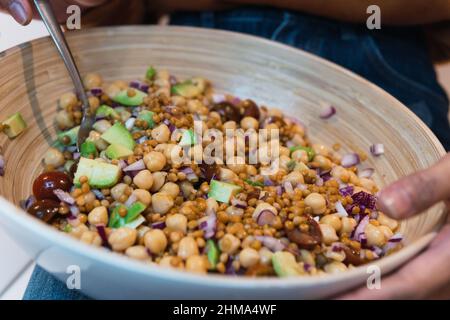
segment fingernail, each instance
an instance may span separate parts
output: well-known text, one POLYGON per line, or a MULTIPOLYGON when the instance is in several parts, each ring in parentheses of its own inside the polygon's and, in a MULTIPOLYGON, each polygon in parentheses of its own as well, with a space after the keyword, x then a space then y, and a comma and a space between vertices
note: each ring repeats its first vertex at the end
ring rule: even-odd
POLYGON ((17 22, 23 25, 27 24, 28 18, 27 12, 20 1, 11 1, 9 5, 8 9, 10 13, 17 22))
POLYGON ((404 209, 401 203, 401 200, 399 204, 399 196, 388 192, 382 192, 379 196, 380 202, 382 209, 383 212, 387 214, 394 218, 398 218, 402 217, 404 209))

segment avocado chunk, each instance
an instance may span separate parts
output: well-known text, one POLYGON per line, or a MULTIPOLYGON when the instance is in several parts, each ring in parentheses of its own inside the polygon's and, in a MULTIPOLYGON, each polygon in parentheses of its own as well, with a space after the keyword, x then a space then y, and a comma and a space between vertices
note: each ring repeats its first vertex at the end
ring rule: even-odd
POLYGON ((97 150, 94 142, 87 140, 84 142, 83 142, 80 148, 80 156, 83 157, 88 158, 92 156, 93 157, 95 157, 97 153, 97 150))
POLYGON ((106 156, 110 159, 120 159, 125 158, 133 154, 133 151, 119 144, 114 143, 110 145, 109 145, 107 149, 105 151, 106 156))
POLYGON ((272 262, 275 273, 280 277, 298 276, 304 273, 298 263, 297 263, 293 254, 289 252, 285 251, 277 251, 272 256, 272 262))
POLYGON ((76 126, 66 131, 58 133, 57 137, 59 142, 61 142, 63 145, 67 138, 64 137, 68 137, 68 143, 64 144, 67 145, 75 145, 77 141, 78 132, 80 127, 78 126, 76 126))
POLYGON ((148 128, 153 128, 155 124, 153 118, 154 113, 152 111, 146 110, 142 110, 138 115, 137 119, 138 119, 142 120, 146 122, 148 126, 148 128))
POLYGON ((119 180, 121 171, 119 166, 107 163, 86 158, 82 157, 78 164, 77 170, 74 177, 74 184, 79 187, 80 185, 79 178, 83 176, 87 176, 89 185, 94 188, 107 188, 112 186, 116 184, 119 180))
POLYGON ((180 146, 190 146, 196 144, 197 140, 195 134, 193 130, 189 129, 190 130, 183 130, 183 133, 179 143, 180 146))
POLYGON ((128 89, 122 90, 113 97, 112 100, 123 105, 128 106, 138 106, 142 104, 144 99, 147 95, 147 94, 139 90, 132 88, 132 91, 133 89, 135 93, 133 96, 129 96, 128 93, 128 89))
POLYGON ((146 77, 148 80, 152 80, 156 74, 156 69, 152 66, 151 66, 147 69, 146 73, 146 77))
POLYGON ((193 78, 177 84, 171 87, 171 93, 175 95, 179 95, 188 98, 193 98, 198 96, 203 93, 206 87, 206 82, 204 79, 200 78, 193 78))
POLYGON ((104 132, 100 137, 111 144, 117 144, 121 145, 130 150, 134 150, 136 144, 130 132, 129 132, 121 123, 117 122, 104 132))
POLYGON ((112 228, 117 228, 125 226, 135 228, 146 220, 140 221, 140 217, 144 218, 140 214, 147 208, 144 204, 140 202, 136 202, 130 206, 127 210, 127 214, 123 217, 120 216, 119 211, 121 208, 125 208, 125 206, 120 204, 116 206, 111 214, 108 226, 112 228), (136 220, 139 222, 136 226, 136 220))
POLYGON ((99 117, 103 117, 107 118, 110 117, 116 119, 120 118, 119 117, 119 115, 117 111, 113 108, 109 106, 102 104, 104 105, 99 106, 96 111, 96 116, 99 117))
POLYGON ((229 202, 232 196, 241 190, 241 187, 236 185, 219 181, 215 180, 211 180, 210 185, 210 189, 208 195, 208 197, 214 198, 216 200, 220 202, 226 203, 230 203, 229 202))
POLYGON ((306 152, 308 156, 308 160, 310 161, 314 158, 315 154, 314 150, 310 147, 301 146, 300 144, 300 146, 296 146, 289 148, 291 154, 296 151, 299 150, 304 150, 306 152))
POLYGON ((209 268, 211 270, 215 270, 216 266, 219 261, 220 251, 214 240, 210 239, 206 241, 206 248, 207 258, 210 265, 209 268))
POLYGON ((11 140, 19 135, 25 130, 27 126, 22 116, 19 112, 17 112, 9 117, 4 121, 2 122, 4 134, 5 133, 11 140))

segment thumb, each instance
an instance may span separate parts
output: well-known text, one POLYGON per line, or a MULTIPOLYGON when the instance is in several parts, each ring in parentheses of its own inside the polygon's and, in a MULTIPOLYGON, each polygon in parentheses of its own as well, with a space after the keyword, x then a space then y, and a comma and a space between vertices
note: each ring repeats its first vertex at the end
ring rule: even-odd
POLYGON ((27 0, 0 0, 0 7, 6 9, 17 22, 22 25, 27 25, 31 21, 32 17, 32 8, 27 0))
POLYGON ((428 208, 439 201, 450 199, 450 152, 433 166, 425 170, 423 170, 398 180, 381 191, 377 205, 381 211, 394 218, 401 219, 412 216, 428 208))

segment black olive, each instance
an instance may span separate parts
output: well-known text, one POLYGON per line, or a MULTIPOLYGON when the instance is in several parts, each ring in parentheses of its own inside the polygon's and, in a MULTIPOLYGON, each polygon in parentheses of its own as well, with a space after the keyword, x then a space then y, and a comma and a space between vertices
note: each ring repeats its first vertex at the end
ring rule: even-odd
POLYGON ((59 189, 68 192, 72 186, 71 178, 66 174, 62 172, 54 171, 43 173, 36 178, 33 184, 33 193, 37 200, 47 199, 51 199, 58 200, 56 196, 53 191, 59 189))
POLYGON ((249 99, 245 99, 247 100, 242 101, 242 105, 244 109, 244 113, 243 116, 246 117, 252 117, 256 119, 257 120, 259 120, 260 116, 260 112, 258 107, 256 104, 256 103, 249 99))
POLYGON ((58 212, 59 211, 60 203, 57 201, 50 199, 42 199, 44 200, 39 200, 37 201, 27 210, 30 214, 47 223, 51 222, 52 220, 58 212))
POLYGON ((220 172, 218 165, 215 163, 209 165, 205 163, 201 163, 199 166, 199 167, 201 171, 201 178, 202 178, 209 183, 213 178, 218 178, 219 174, 219 170, 220 172))
POLYGON ((217 112, 220 116, 223 123, 229 121, 234 121, 239 124, 242 117, 238 108, 232 104, 228 102, 220 102, 222 103, 215 104, 211 109, 211 111, 213 111, 217 112))

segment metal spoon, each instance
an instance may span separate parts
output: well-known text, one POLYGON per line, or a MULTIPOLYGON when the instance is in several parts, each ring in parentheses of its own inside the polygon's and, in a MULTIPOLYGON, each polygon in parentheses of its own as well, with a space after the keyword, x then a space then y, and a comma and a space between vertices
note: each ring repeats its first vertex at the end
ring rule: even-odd
POLYGON ((77 146, 79 151, 81 145, 89 135, 90 132, 95 121, 95 113, 90 110, 88 98, 84 89, 79 72, 76 66, 72 55, 60 26, 56 19, 55 15, 49 1, 43 0, 34 0, 35 5, 47 29, 63 60, 74 85, 76 93, 82 104, 83 116, 77 138, 77 146))

